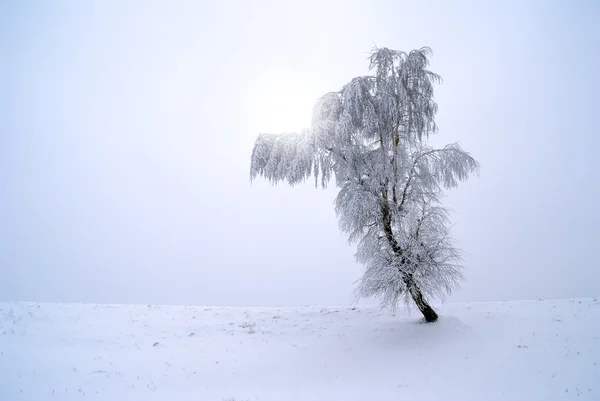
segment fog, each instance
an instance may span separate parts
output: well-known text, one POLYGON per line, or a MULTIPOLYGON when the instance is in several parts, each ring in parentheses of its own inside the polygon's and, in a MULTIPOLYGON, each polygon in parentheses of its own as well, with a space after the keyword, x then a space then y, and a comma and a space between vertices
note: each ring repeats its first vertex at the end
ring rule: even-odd
POLYGON ((600 60, 600 8, 592 1, 425 2, 341 1, 169 1, 70 1, 2 3, 0 11, 0 301, 25 301, 239 305, 348 305, 354 284, 363 268, 354 261, 354 249, 339 231, 333 206, 336 188, 316 189, 312 181, 293 188, 249 180, 250 152, 259 132, 293 131, 308 125, 312 104, 321 94, 338 89, 355 76, 368 74, 367 53, 377 45, 406 51, 428 45, 433 51, 431 68, 445 79, 436 89, 439 132, 434 143, 457 142, 476 157, 482 166, 480 174, 447 195, 446 202, 453 209, 454 235, 465 253, 465 282, 448 300, 466 301, 600 296, 600 257, 596 247, 600 219, 597 207, 600 185, 599 138, 597 124, 600 60))

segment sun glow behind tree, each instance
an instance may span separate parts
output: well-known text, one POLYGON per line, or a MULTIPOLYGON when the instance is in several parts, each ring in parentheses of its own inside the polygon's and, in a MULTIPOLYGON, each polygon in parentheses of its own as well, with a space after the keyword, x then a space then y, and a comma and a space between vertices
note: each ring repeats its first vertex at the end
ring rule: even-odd
POLYGON ((250 86, 250 95, 247 104, 250 110, 251 125, 260 127, 260 131, 274 133, 288 133, 299 132, 310 124, 310 111, 319 95, 315 90, 297 77, 298 72, 284 67, 278 68, 263 72, 254 79, 250 86))

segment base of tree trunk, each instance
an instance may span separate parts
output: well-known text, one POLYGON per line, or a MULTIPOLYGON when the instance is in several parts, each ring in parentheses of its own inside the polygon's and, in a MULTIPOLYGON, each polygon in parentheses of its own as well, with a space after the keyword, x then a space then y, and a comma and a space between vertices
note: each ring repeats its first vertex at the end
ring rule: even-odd
POLYGON ((438 320, 438 316, 437 314, 430 305, 425 302, 421 305, 417 304, 420 310, 424 317, 426 322, 430 323, 434 322, 438 320))
POLYGON ((434 310, 425 300, 422 293, 414 281, 410 280, 408 284, 409 293, 417 306, 424 317, 426 322, 430 323, 438 320, 438 315, 434 310))

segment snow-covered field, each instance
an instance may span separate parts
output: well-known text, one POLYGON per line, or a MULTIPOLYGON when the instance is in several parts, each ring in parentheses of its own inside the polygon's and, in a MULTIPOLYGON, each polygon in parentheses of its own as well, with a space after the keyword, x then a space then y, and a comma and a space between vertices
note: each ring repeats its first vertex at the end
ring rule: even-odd
POLYGON ((377 309, 329 308, 235 308, 175 306, 0 303, 0 400, 137 400, 141 401, 260 400, 282 401, 287 400, 463 400, 600 400, 600 299, 561 300, 441 305, 438 309, 442 316, 436 324, 421 324, 418 314, 407 315, 402 311, 395 317, 377 309))

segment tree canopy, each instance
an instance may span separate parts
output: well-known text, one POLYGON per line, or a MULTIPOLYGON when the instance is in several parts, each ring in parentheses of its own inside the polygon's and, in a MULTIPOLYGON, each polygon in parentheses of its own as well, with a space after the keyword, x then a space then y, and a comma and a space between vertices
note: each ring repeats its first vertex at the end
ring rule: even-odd
POLYGON ((379 297, 383 306, 395 308, 403 295, 405 300, 413 299, 428 321, 435 321, 438 317, 424 298, 448 295, 461 279, 461 251, 455 247, 449 231, 449 211, 440 204, 443 190, 455 187, 479 169, 477 161, 455 143, 441 148, 432 148, 426 141, 438 131, 434 119, 438 108, 433 98, 435 84, 441 82, 440 76, 428 70, 430 49, 425 47, 408 53, 377 47, 370 55, 370 69, 374 74, 354 78, 339 91, 325 94, 316 102, 310 127, 297 134, 260 134, 256 140, 251 158, 251 179, 261 176, 274 184, 284 181, 294 186, 314 176, 315 184, 325 187, 333 180, 339 191, 334 204, 340 227, 357 246, 356 258, 366 269, 354 294, 358 297, 379 297))

